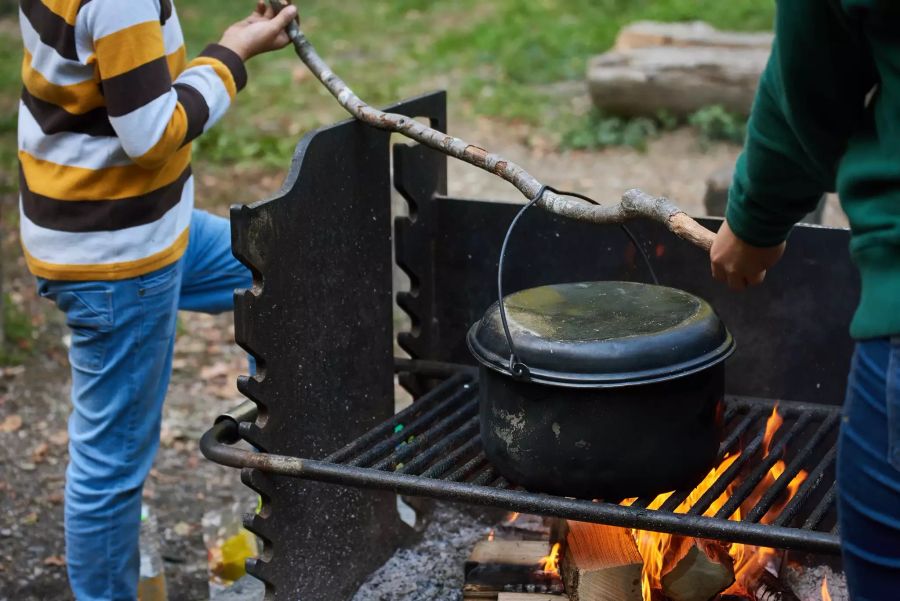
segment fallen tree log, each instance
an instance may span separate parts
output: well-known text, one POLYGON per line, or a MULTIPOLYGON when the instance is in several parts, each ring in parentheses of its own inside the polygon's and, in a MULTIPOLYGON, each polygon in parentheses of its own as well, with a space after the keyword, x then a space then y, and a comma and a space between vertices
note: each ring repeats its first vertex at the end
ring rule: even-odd
POLYGON ((745 116, 749 114, 761 74, 768 60, 769 50, 755 48, 676 47, 663 46, 637 48, 625 51, 613 51, 594 57, 589 63, 587 74, 589 92, 595 106, 605 112, 628 117, 653 116, 663 112, 679 117, 686 117, 707 106, 720 105, 730 112, 745 116))
POLYGON ((622 28, 617 37, 613 49, 620 52, 638 48, 655 47, 703 47, 770 50, 774 40, 774 34, 766 32, 754 32, 750 33, 719 30, 703 21, 677 22, 637 21, 622 28))

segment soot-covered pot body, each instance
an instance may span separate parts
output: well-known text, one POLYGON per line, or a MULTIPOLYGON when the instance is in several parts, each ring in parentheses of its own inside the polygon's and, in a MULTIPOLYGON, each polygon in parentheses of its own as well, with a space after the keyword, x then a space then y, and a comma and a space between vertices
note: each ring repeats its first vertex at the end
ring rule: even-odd
POLYGON ((512 294, 504 300, 516 357, 530 370, 527 378, 513 377, 509 363, 510 350, 495 305, 469 333, 468 344, 480 364, 480 428, 485 454, 501 475, 530 490, 580 498, 617 500, 660 493, 694 485, 715 465, 721 436, 724 389, 724 360, 733 350, 733 340, 707 303, 685 292, 657 286, 618 282, 590 282, 543 287, 512 294))

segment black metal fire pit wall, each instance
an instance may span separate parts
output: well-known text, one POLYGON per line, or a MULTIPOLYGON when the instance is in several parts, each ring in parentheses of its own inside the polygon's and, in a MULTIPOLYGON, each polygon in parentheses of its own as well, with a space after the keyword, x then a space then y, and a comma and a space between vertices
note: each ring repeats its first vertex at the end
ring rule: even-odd
MULTIPOLYGON (((241 392, 259 406, 256 424, 243 424, 242 437, 266 452, 305 457, 326 455, 394 414, 390 135, 352 121, 314 132, 299 143, 286 183, 274 200, 234 207, 231 212, 234 253, 254 274, 254 289, 236 293, 235 326, 237 342, 257 359, 258 375, 238 382, 241 392)), ((389 557, 408 532, 397 516, 395 494, 343 488, 245 470, 243 481, 262 495, 263 507, 246 525, 266 542, 261 558, 251 563, 249 571, 268 584, 270 598, 286 601, 320 601, 348 599, 366 576, 389 557)), ((393 110, 412 116, 426 116, 445 129, 443 94, 402 103, 393 110)))
MULTIPOLYGON (((298 146, 287 182, 275 199, 231 210, 235 255, 254 271, 255 289, 236 293, 236 340, 258 359, 258 375, 239 382, 240 390, 260 408, 257 420, 240 425, 240 436, 268 453, 300 458, 325 458, 393 414, 392 276, 390 135, 352 121, 311 133, 298 146)), ((636 222, 632 227, 649 254, 662 283, 687 290, 712 302, 733 333, 739 349, 728 365, 727 391, 731 394, 816 403, 840 404, 852 345, 845 331, 858 295, 858 279, 849 261, 847 231, 800 226, 794 233, 783 263, 771 272, 765 285, 737 296, 712 281, 705 255, 652 223, 636 222)), ((446 198, 446 158, 420 146, 394 145, 394 185, 408 202, 411 216, 396 219, 396 261, 410 276, 411 290, 397 294, 398 305, 411 316, 412 331, 399 334, 399 344, 414 358, 472 364, 464 343, 466 330, 494 300, 499 243, 516 209, 514 205, 446 198)), ((263 509, 245 523, 266 542, 261 557, 249 564, 249 572, 267 583, 267 599, 279 601, 346 601, 364 578, 386 559, 409 533, 397 517, 393 493, 331 485, 244 469, 243 481, 262 495, 263 509)), ((644 280, 646 276, 620 229, 565 221, 536 210, 524 218, 509 251, 507 290, 568 281, 612 279, 644 280)), ((429 118, 434 127, 446 131, 445 94, 436 93, 399 104, 391 109, 409 116, 429 118)), ((402 383, 416 394, 429 389, 430 380, 408 373, 402 383)))

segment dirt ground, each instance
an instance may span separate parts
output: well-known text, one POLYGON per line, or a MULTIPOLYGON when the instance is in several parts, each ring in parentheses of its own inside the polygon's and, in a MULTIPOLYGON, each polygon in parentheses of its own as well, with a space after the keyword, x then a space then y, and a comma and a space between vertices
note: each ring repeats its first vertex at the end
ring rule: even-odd
MULTIPOLYGON (((66 333, 54 308, 35 296, 32 279, 25 273, 12 231, 5 231, 5 286, 15 302, 26 310, 33 324, 36 352, 20 367, 3 369, 0 379, 0 540, 0 601, 69 600, 63 555, 62 496, 66 458, 66 422, 68 411, 68 367, 63 339, 66 333)), ((144 495, 156 512, 163 532, 166 573, 171 601, 207 599, 206 553, 202 538, 201 520, 205 511, 227 507, 238 500, 248 512, 254 505, 254 497, 238 483, 238 472, 211 464, 199 455, 198 439, 217 414, 238 404, 240 397, 234 386, 236 376, 245 371, 245 356, 233 344, 233 330, 229 315, 182 315, 171 386, 165 410, 161 448, 144 495)), ((483 120, 467 125, 451 122, 451 131, 474 140, 492 140, 493 150, 532 168, 537 176, 558 187, 580 190, 604 201, 616 197, 629 187, 640 186, 654 194, 668 194, 691 213, 701 213, 705 178, 717 168, 734 160, 738 148, 719 144, 704 150, 690 129, 668 133, 651 143, 646 153, 618 148, 595 153, 559 153, 524 129, 483 120)), ((236 169, 229 173, 204 170, 198 165, 198 200, 222 215, 230 202, 249 202, 266 197, 279 188, 283 173, 236 169)), ((516 200, 517 192, 502 181, 456 163, 451 167, 451 193, 459 196, 516 200)), ((838 225, 845 223, 840 212, 830 205, 826 221, 838 225)), ((6 207, 15 206, 8 197, 6 207)))

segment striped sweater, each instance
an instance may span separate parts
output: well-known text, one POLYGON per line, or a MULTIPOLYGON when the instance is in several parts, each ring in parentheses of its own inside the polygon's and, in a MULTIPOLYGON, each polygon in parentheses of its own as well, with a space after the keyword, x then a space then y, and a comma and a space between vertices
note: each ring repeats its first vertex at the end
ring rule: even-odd
POLYGON ((22 76, 24 85, 19 110, 20 220, 21 239, 28 267, 36 276, 60 280, 112 280, 136 277, 177 261, 185 250, 193 205, 193 181, 191 173, 191 141, 218 121, 246 82, 245 66, 235 52, 218 45, 210 45, 195 59, 187 63, 181 29, 171 0, 20 0, 20 20, 24 49, 22 76))

